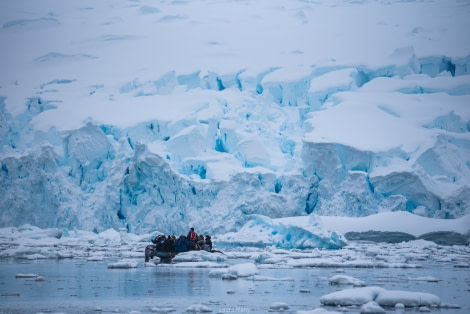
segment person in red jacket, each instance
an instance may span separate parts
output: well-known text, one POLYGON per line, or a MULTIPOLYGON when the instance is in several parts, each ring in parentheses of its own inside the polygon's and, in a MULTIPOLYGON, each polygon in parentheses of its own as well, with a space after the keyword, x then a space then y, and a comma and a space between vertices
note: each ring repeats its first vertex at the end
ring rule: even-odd
POLYGON ((195 232, 193 227, 191 227, 189 232, 187 236, 187 238, 189 241, 189 249, 191 250, 195 250, 196 248, 197 234, 195 232))

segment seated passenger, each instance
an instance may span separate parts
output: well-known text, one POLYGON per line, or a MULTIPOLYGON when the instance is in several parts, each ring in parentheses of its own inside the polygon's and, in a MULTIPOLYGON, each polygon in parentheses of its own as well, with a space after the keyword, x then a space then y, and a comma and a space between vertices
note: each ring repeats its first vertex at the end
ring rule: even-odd
POLYGON ((184 252, 189 251, 189 242, 187 238, 183 235, 179 237, 175 244, 175 251, 178 252, 184 252))
POLYGON ((158 251, 162 251, 164 242, 166 241, 166 237, 163 235, 161 235, 157 237, 156 242, 156 250, 158 251))
POLYGON ((196 244, 197 242, 197 246, 200 248, 203 248, 201 247, 205 244, 204 237, 203 235, 199 235, 196 244))
POLYGON ((212 243, 211 238, 209 235, 206 235, 205 240, 205 246, 207 247, 204 249, 210 252, 212 251, 212 245, 213 247, 212 243))
POLYGON ((168 237, 164 242, 162 246, 162 250, 160 251, 167 252, 174 252, 174 242, 171 237, 172 236, 168 236, 168 237))

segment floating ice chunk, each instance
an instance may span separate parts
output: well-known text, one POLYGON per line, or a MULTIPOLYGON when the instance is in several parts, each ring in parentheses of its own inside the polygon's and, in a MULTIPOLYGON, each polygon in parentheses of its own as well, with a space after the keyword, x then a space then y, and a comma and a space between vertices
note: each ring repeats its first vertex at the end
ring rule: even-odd
POLYGON ((418 264, 408 263, 393 262, 389 263, 383 262, 379 262, 375 264, 375 267, 380 268, 421 268, 422 266, 418 264))
POLYGON ((150 309, 151 312, 158 313, 166 313, 175 312, 175 309, 172 307, 154 307, 150 309))
POLYGON ((207 261, 222 262, 226 260, 226 256, 220 253, 214 252, 215 253, 208 252, 204 250, 200 250, 198 251, 191 251, 180 253, 173 258, 173 262, 198 262, 207 261))
POLYGON ((215 270, 211 270, 208 275, 211 278, 220 278, 227 274, 227 269, 213 269, 215 270))
POLYGON ((367 303, 362 305, 361 308, 361 314, 385 314, 386 312, 380 305, 373 301, 371 301, 367 303))
POLYGON ((366 286, 365 282, 356 278, 346 275, 335 275, 331 277, 328 280, 331 285, 351 285, 360 287, 361 286, 366 286))
MULTIPOLYGON (((238 264, 233 265, 226 269, 222 270, 213 270, 209 273, 209 277, 214 277, 218 278, 219 277, 226 280, 234 280, 240 277, 247 277, 254 276, 258 274, 258 269, 256 265, 252 263, 244 263, 238 264)), ((216 264, 220 267, 226 267, 226 265, 216 264)), ((175 264, 178 265, 180 264, 175 264)))
POLYGON ((259 275, 255 275, 251 277, 248 278, 256 281, 293 281, 295 280, 291 277, 282 277, 276 278, 278 277, 263 276, 259 275))
POLYGON ((394 306, 398 303, 401 303, 405 305, 405 307, 431 306, 439 306, 440 302, 440 298, 433 294, 420 292, 416 292, 402 291, 394 290, 396 291, 384 291, 379 294, 376 299, 377 303, 383 306, 394 306))
POLYGON ((335 292, 322 296, 320 299, 321 304, 327 305, 340 306, 362 305, 375 300, 379 294, 386 291, 384 288, 378 287, 363 287, 361 288, 355 288, 343 290, 335 292))
POLYGON ((343 261, 335 259, 327 258, 304 258, 302 259, 292 260, 288 260, 286 264, 292 267, 344 267, 367 268, 371 268, 375 266, 373 262, 369 260, 359 260, 343 261))
POLYGON ((331 293, 320 298, 320 302, 325 305, 338 305, 342 306, 361 305, 374 301, 381 306, 393 307, 398 304, 402 304, 406 307, 431 306, 440 306, 440 298, 433 294, 420 292, 398 291, 389 291, 380 287, 363 287, 359 288, 348 289, 331 293))
POLYGON ((90 256, 92 257, 88 257, 87 260, 88 261, 103 261, 104 259, 104 257, 102 256, 90 256))
POLYGON ((74 257, 74 253, 71 251, 59 251, 58 253, 57 251, 57 256, 59 259, 72 258, 74 257))
POLYGON ((212 312, 212 309, 202 304, 194 304, 190 306, 185 310, 188 312, 212 312))
POLYGON ((245 263, 241 264, 237 264, 232 266, 228 268, 227 272, 230 274, 233 274, 239 277, 247 277, 252 276, 258 274, 258 269, 256 265, 252 263, 245 263))
POLYGON ((114 263, 109 263, 107 266, 108 269, 116 269, 114 268, 120 269, 137 268, 138 266, 138 262, 134 261, 126 260, 122 260, 114 263))
POLYGON ((436 282, 440 281, 440 280, 432 276, 425 276, 421 277, 409 277, 408 280, 411 281, 423 281, 432 282, 436 282))
POLYGON ((24 258, 28 259, 29 260, 46 259, 47 259, 47 257, 41 254, 37 253, 38 254, 33 254, 25 256, 24 258))
POLYGON ((275 311, 282 311, 287 310, 289 309, 289 305, 287 303, 281 302, 272 302, 270 306, 270 310, 275 311))
POLYGON ((221 264, 216 262, 204 261, 202 262, 184 262, 172 264, 175 267, 184 268, 188 267, 189 268, 221 268, 228 267, 224 264, 221 264))
POLYGON ((453 308, 457 309, 461 308, 461 306, 457 304, 443 303, 441 303, 439 307, 442 308, 450 308, 448 309, 453 308))

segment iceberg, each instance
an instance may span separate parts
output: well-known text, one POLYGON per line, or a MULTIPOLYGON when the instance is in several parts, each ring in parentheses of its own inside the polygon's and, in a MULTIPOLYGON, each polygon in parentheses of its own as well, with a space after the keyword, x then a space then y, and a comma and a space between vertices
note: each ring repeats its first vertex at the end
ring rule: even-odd
POLYGON ((268 217, 260 215, 253 215, 251 219, 237 232, 232 232, 217 236, 214 240, 219 247, 227 247, 242 246, 261 247, 272 246, 280 248, 289 249, 295 248, 300 249, 320 248, 335 249, 341 248, 347 244, 346 240, 342 235, 335 232, 326 230, 321 224, 321 220, 316 215, 312 214, 308 218, 300 219, 296 217, 290 218, 271 219, 268 217))

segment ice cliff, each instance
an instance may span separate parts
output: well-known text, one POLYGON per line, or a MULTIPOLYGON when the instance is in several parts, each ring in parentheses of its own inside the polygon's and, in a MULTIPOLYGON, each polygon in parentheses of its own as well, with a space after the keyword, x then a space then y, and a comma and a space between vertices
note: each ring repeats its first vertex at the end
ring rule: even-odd
MULTIPOLYGON (((97 17, 105 26, 95 35, 96 25, 84 27, 74 45, 65 40, 58 46, 41 44, 26 53, 26 60, 8 50, 17 72, 4 56, 0 64, 11 71, 0 74, 0 227, 28 224, 44 228, 53 227, 101 232, 109 228, 125 228, 137 234, 157 230, 178 235, 194 225, 200 232, 218 234, 238 230, 255 214, 276 218, 311 214, 361 217, 385 211, 406 211, 427 217, 456 218, 470 213, 470 47, 466 45, 428 47, 421 37, 431 22, 416 20, 411 32, 403 26, 395 41, 386 44, 390 51, 369 51, 369 55, 338 53, 338 49, 316 51, 304 40, 286 43, 289 53, 285 58, 273 59, 259 42, 255 44, 261 54, 247 57, 245 50, 236 51, 228 43, 239 44, 240 39, 208 31, 205 24, 192 24, 187 21, 204 21, 208 12, 198 9, 186 16, 175 14, 182 7, 166 3, 157 11, 138 10, 140 4, 126 5, 122 2, 107 13, 108 5, 89 3, 97 10, 59 6, 45 18, 22 18, 23 12, 4 3, 0 36, 3 42, 15 36, 18 41, 53 36, 57 31, 79 29, 77 20, 66 21, 65 16, 85 18, 94 12, 103 12, 97 17), (200 54, 213 56, 212 63, 201 57, 199 69, 189 62, 190 56, 174 56, 183 63, 169 61, 171 53, 182 52, 169 44, 161 50, 162 58, 158 60, 145 55, 146 67, 138 60, 122 59, 127 53, 164 39, 170 31, 178 32, 189 25, 200 31, 190 39, 200 54), (157 29, 165 29, 164 33, 153 33, 149 18, 157 18, 157 29), (123 25, 140 25, 140 29, 122 30, 123 25), (408 37, 421 38, 410 44, 408 37)), ((347 16, 343 9, 294 1, 288 8, 261 1, 259 17, 248 16, 247 25, 261 27, 260 23, 284 18, 303 36, 318 34, 317 11, 347 16)), ((463 14, 451 15, 459 6, 455 2, 439 21, 457 33, 462 29, 449 21, 468 23, 463 14)), ((236 6, 235 14, 211 21, 216 25, 243 20, 246 8, 236 6)), ((368 4, 369 10, 378 10, 372 25, 388 26, 382 4, 368 4)), ((280 56, 286 52, 267 37, 266 46, 280 56)), ((419 11, 424 4, 397 4, 391 6, 419 11)), ((447 42, 435 29, 430 36, 437 42, 447 42)), ((252 38, 241 37, 244 50, 252 38)), ((222 12, 223 6, 215 5, 214 10, 222 12)), ((200 57, 193 51, 188 51, 195 59, 200 57)))

